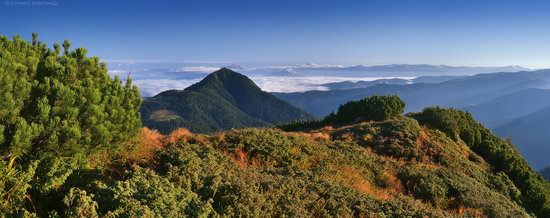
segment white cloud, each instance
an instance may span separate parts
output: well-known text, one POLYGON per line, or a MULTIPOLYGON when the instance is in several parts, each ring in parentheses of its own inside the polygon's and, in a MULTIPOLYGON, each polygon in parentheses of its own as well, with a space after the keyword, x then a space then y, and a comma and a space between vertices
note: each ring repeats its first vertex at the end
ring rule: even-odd
MULTIPOLYGON (((290 77, 268 76, 254 76, 250 78, 263 90, 269 92, 302 92, 316 90, 323 91, 329 89, 324 84, 328 83, 348 81, 371 81, 381 79, 397 78, 395 77, 335 77, 313 76, 290 77)), ((403 79, 413 79, 410 77, 400 77, 403 79)))
POLYGON ((139 87, 141 95, 144 97, 150 97, 160 93, 161 92, 168 90, 176 89, 180 90, 184 89, 189 86, 200 81, 201 79, 180 80, 162 79, 145 79, 141 80, 134 80, 133 83, 139 87))
MULTIPOLYGON (((174 89, 184 89, 194 83, 198 82, 208 74, 220 69, 219 67, 209 66, 185 66, 170 70, 169 69, 154 71, 132 71, 131 76, 134 82, 140 89, 142 96, 148 97, 153 96, 163 91, 174 89)), ((369 81, 381 79, 397 78, 395 77, 354 77, 332 76, 315 76, 311 75, 297 76, 275 76, 262 74, 270 71, 263 72, 257 69, 250 68, 246 70, 238 70, 251 78, 262 90, 269 92, 302 92, 316 90, 329 90, 324 84, 328 83, 348 81, 369 81)), ((114 70, 109 70, 109 74, 113 76, 118 75, 124 79, 128 75, 129 70, 112 69, 114 70)), ((306 64, 301 67, 307 66, 312 67, 327 67, 330 65, 306 64)), ((285 69, 293 71, 298 65, 285 69)), ((412 79, 412 77, 397 77, 405 79, 412 79)))
POLYGON ((168 63, 195 64, 223 64, 230 63, 232 62, 225 61, 221 61, 201 60, 177 60, 173 61, 169 60, 157 60, 149 59, 151 60, 143 59, 140 60, 136 59, 103 59, 102 61, 109 63, 113 63, 132 64, 164 64, 168 63))
MULTIPOLYGON (((335 82, 352 81, 370 81, 380 79, 387 79, 391 77, 364 77, 360 78, 340 77, 322 77, 318 76, 304 77, 289 77, 267 76, 255 76, 250 78, 263 90, 269 92, 302 92, 316 90, 322 91, 329 89, 322 84, 335 82)), ((174 89, 182 90, 195 83, 199 82, 203 78, 189 79, 164 79, 160 78, 158 79, 134 79, 134 83, 139 87, 142 96, 147 97, 153 96, 163 91, 174 89)), ((402 79, 412 79, 407 76, 402 79)))
POLYGON ((220 69, 220 67, 202 66, 192 66, 188 67, 181 67, 176 69, 175 72, 206 72, 210 73, 216 71, 220 69))
POLYGON ((309 63, 305 63, 307 64, 286 65, 277 65, 261 67, 249 68, 245 70, 253 70, 272 69, 295 69, 300 68, 311 69, 330 68, 344 68, 348 66, 343 65, 323 64, 309 63))
POLYGON ((126 70, 108 70, 108 73, 112 75, 117 75, 125 73, 127 73, 130 71, 126 70))

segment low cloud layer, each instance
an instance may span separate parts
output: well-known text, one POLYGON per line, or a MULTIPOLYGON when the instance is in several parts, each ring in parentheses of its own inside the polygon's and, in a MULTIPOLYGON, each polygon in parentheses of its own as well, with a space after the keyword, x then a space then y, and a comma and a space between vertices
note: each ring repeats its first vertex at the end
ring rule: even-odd
POLYGON ((141 80, 134 80, 134 84, 138 86, 141 94, 144 97, 150 97, 167 90, 177 89, 179 90, 184 89, 189 86, 200 81, 200 79, 181 80, 161 79, 145 79, 141 80))
MULTIPOLYGON (((372 77, 372 73, 368 73, 370 77, 363 77, 354 71, 349 72, 345 71, 308 71, 308 69, 317 69, 334 68, 339 69, 344 66, 338 65, 322 65, 309 63, 303 65, 271 67, 249 68, 242 68, 237 65, 231 65, 239 71, 251 79, 263 90, 269 92, 303 92, 315 90, 323 91, 330 89, 324 85, 330 83, 348 81, 370 81, 380 79, 398 78, 411 79, 415 77, 384 76, 376 77, 372 77), (349 74, 356 74, 351 76, 349 74)), ((160 67, 158 66, 144 66, 139 69, 135 68, 131 70, 113 67, 109 72, 112 76, 117 75, 124 79, 132 72, 130 76, 141 91, 142 96, 147 97, 153 96, 163 91, 174 89, 183 89, 201 80, 210 73, 220 69, 220 67, 203 65, 195 66, 167 66, 165 64, 160 68, 144 68, 147 67, 160 67)))
MULTIPOLYGON (((370 81, 384 78, 380 77, 359 78, 341 77, 322 77, 318 76, 298 77, 288 77, 266 76, 255 76, 250 78, 263 90, 269 92, 302 92, 316 90, 329 90, 324 84, 333 82, 352 81, 370 81)), ((163 91, 174 89, 184 89, 189 86, 202 80, 204 78, 182 79, 158 78, 159 79, 143 78, 144 79, 137 78, 133 78, 134 84, 138 86, 142 96, 147 97, 153 96, 163 91)))
POLYGON ((269 92, 303 92, 315 90, 323 91, 329 89, 324 84, 336 82, 351 81, 369 81, 381 79, 385 79, 387 77, 365 77, 359 78, 355 77, 332 77, 314 76, 292 77, 263 76, 262 76, 249 77, 263 90, 269 92))

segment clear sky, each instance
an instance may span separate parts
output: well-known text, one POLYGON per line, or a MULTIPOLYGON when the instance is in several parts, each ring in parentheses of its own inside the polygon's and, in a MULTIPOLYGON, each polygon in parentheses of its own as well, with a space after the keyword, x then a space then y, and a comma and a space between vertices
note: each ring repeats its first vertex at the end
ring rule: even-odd
POLYGON ((152 1, 50 0, 34 0, 38 2, 55 2, 55 6, 20 5, 33 0, 7 0, 0 5, 0 34, 8 36, 19 35, 29 39, 32 31, 39 32, 39 38, 50 45, 69 38, 73 45, 88 48, 90 54, 99 56, 104 60, 125 60, 178 62, 182 61, 240 63, 300 63, 311 62, 333 64, 362 64, 367 65, 396 63, 483 66, 518 65, 533 68, 550 68, 550 1, 519 0, 515 1, 461 0, 404 0, 400 1, 384 0, 347 1, 343 0, 257 0, 253 1, 211 0, 152 1))

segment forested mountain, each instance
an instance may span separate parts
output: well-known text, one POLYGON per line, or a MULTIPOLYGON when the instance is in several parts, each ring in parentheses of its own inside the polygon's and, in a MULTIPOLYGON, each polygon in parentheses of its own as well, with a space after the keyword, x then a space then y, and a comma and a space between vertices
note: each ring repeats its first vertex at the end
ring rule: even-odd
POLYGON ((288 122, 296 120, 306 120, 314 118, 307 113, 277 98, 271 94, 263 91, 245 76, 231 70, 224 68, 211 74, 199 82, 183 90, 172 90, 161 93, 144 101, 141 110, 143 122, 145 126, 167 133, 177 128, 184 127, 194 132, 203 133, 234 128, 257 127, 265 127, 274 124, 288 122))

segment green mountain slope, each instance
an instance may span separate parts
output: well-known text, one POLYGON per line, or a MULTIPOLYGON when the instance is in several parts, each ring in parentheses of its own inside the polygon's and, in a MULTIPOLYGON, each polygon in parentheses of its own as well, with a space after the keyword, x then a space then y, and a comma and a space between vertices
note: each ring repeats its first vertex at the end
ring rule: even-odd
POLYGON ((181 127, 187 128, 194 132, 202 133, 234 128, 255 127, 265 127, 274 124, 298 120, 305 120, 312 119, 312 116, 260 89, 250 79, 245 76, 225 68, 211 74, 201 81, 181 91, 174 90, 166 91, 144 101, 141 110, 144 125, 164 132, 168 132, 181 127))

